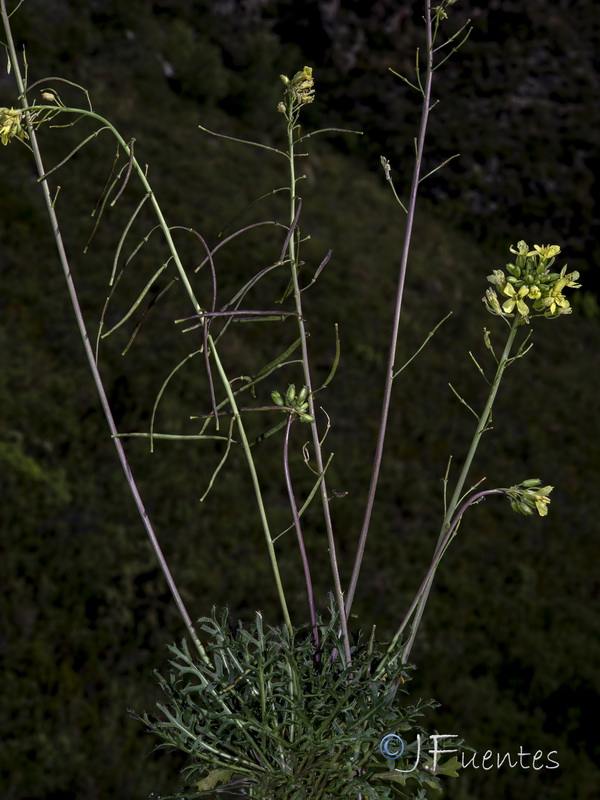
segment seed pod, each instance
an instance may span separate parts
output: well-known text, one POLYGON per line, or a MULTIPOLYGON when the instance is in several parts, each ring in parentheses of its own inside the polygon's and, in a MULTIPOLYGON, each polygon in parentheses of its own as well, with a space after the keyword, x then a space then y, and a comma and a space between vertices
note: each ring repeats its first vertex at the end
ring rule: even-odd
POLYGON ((293 405, 296 397, 296 392, 294 384, 290 384, 288 387, 285 398, 286 404, 289 406, 293 405))

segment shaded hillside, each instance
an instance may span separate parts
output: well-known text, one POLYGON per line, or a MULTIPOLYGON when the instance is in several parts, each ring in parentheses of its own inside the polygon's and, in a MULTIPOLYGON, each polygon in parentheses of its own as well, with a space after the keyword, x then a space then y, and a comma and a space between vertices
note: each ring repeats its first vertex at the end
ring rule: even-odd
MULTIPOLYGON (((148 85, 147 101, 151 104, 154 91, 166 87, 176 96, 219 107, 248 127, 265 132, 272 128, 263 111, 275 97, 271 76, 304 61, 313 65, 328 104, 310 109, 315 123, 350 125, 366 132, 360 141, 338 143, 377 170, 382 152, 405 177, 410 167, 417 106, 410 90, 390 74, 389 67, 412 78, 415 48, 422 45, 422 2, 321 0, 293 3, 289 0, 149 1, 80 3, 75 0, 27 0, 27 11, 15 19, 16 28, 36 50, 40 70, 54 71, 56 64, 69 65, 69 72, 85 81, 93 75, 110 87, 111 74, 118 88, 122 74, 148 85)), ((429 159, 431 167, 457 153, 461 155, 423 187, 439 214, 497 248, 523 223, 537 241, 565 241, 574 267, 586 274, 586 287, 598 293, 598 164, 600 15, 594 0, 563 0, 549 4, 543 0, 495 0, 486 3, 461 1, 451 8, 448 30, 456 30, 470 17, 473 30, 467 47, 438 72, 435 96, 440 102, 431 118, 429 159)), ((598 307, 588 298, 586 312, 596 315, 598 307)))
MULTIPOLYGON (((2 594, 2 771, 5 799, 136 800, 174 788, 177 758, 146 757, 152 745, 125 711, 150 707, 157 698, 151 671, 167 662, 164 645, 184 634, 121 477, 82 354, 28 152, 13 145, 0 153, 0 265, 1 279, 0 461, 2 594)), ((443 708, 430 722, 441 732, 458 733, 478 749, 517 752, 519 745, 559 753, 559 772, 468 770, 446 795, 457 800, 592 800, 597 796, 598 624, 598 413, 600 332, 595 322, 577 315, 534 325, 534 350, 510 369, 494 414, 494 428, 473 473, 500 487, 537 474, 556 487, 548 519, 522 519, 496 501, 473 508, 438 577, 414 659, 419 667, 414 691, 440 699, 443 708)), ((193 6, 207 33, 199 39, 190 5, 140 3, 45 3, 27 0, 13 19, 27 42, 31 82, 50 72, 87 84, 96 107, 132 138, 172 223, 196 227, 212 245, 227 223, 286 217, 281 193, 246 212, 247 205, 285 180, 275 157, 200 134, 198 125, 281 144, 278 73, 291 73, 304 63, 299 48, 280 44, 281 27, 265 31, 260 20, 287 19, 280 7, 246 5, 248 36, 200 3, 193 6), (241 49, 235 59, 221 43, 228 35, 241 49)), ((382 639, 390 635, 417 586, 432 552, 441 514, 441 482, 449 453, 461 460, 474 422, 447 387, 449 381, 476 407, 486 390, 467 353, 487 364, 481 329, 500 339, 503 325, 486 313, 481 301, 489 272, 505 264, 511 242, 539 240, 528 226, 512 225, 502 246, 482 246, 450 225, 438 203, 420 206, 399 351, 407 359, 449 309, 455 313, 398 382, 376 518, 355 607, 357 626, 376 623, 382 639)), ((325 378, 334 354, 333 322, 339 323, 343 349, 339 372, 322 401, 333 421, 327 444, 334 453, 329 486, 349 495, 333 504, 345 579, 351 569, 376 429, 386 351, 384 342, 401 244, 401 218, 378 169, 365 169, 353 138, 313 139, 303 187, 306 276, 310 275, 331 246, 334 256, 306 298, 316 374, 325 378)), ((242 460, 234 453, 208 501, 197 503, 222 452, 216 447, 162 443, 150 457, 144 442, 127 445, 151 514, 194 618, 226 603, 243 620, 258 608, 278 623, 276 600, 242 460)), ((121 229, 139 198, 131 188, 105 217, 87 255, 81 253, 94 225, 90 215, 110 169, 115 148, 101 136, 60 173, 59 211, 85 308, 95 334, 121 229)), ((169 371, 194 345, 172 322, 191 312, 175 288, 153 307, 129 353, 122 358, 134 321, 105 342, 100 360, 121 431, 147 427, 156 394, 169 371)), ((275 228, 222 251, 217 262, 220 297, 226 298, 258 268, 277 260, 283 237, 275 228)), ((195 368, 182 373, 161 405, 158 422, 164 428, 190 430, 189 416, 207 411, 205 386, 195 368)), ((242 374, 274 357, 273 333, 258 326, 234 333, 224 354, 232 374, 242 374)), ((262 445, 261 473, 277 528, 289 524, 280 472, 281 442, 273 436, 262 445)), ((152 242, 123 278, 110 315, 115 323, 164 256, 152 242)), ((321 608, 331 584, 322 532, 308 513, 309 549, 321 608)), ((353 120, 335 105, 343 83, 332 93, 331 65, 318 83, 311 122, 353 120)), ((295 546, 281 540, 283 574, 297 621, 306 617, 295 546)), ((47 165, 57 162, 90 128, 83 126, 41 134, 47 165)), ((282 294, 279 278, 249 299, 267 305, 282 294)), ((202 260, 202 248, 181 238, 189 262, 202 260)), ((1 103, 15 104, 11 83, 1 78, 1 103)), ((145 235, 149 220, 142 215, 130 241, 145 235)), ((207 294, 211 284, 201 273, 198 290, 207 294)), ((258 397, 294 378, 292 371, 258 397)), ((283 325, 276 338, 292 336, 283 325)), ((295 466, 301 466, 299 438, 295 466)))

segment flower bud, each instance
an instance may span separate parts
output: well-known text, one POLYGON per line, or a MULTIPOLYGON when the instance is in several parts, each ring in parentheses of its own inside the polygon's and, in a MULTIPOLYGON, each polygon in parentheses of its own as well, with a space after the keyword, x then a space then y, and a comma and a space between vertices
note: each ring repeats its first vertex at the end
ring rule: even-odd
POLYGON ((308 394, 308 390, 307 386, 303 386, 301 390, 298 395, 297 401, 300 405, 306 401, 308 394))
POLYGON ((286 405, 291 406, 293 405, 296 398, 296 392, 294 384, 289 384, 285 397, 286 405))

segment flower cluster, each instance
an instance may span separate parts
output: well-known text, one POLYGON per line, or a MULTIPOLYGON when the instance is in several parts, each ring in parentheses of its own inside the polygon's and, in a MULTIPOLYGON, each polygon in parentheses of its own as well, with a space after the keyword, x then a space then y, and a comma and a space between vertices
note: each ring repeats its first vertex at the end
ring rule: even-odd
POLYGON ((302 71, 297 72, 291 80, 284 75, 279 76, 286 87, 286 95, 287 103, 281 102, 278 105, 278 111, 285 114, 290 113, 292 115, 296 114, 302 106, 313 102, 315 93, 311 67, 305 66, 302 71))
POLYGON ((511 487, 505 491, 510 500, 511 506, 513 510, 524 515, 531 515, 536 511, 541 516, 546 516, 548 512, 548 506, 550 502, 549 496, 553 489, 552 486, 540 487, 541 479, 529 479, 516 486, 511 487))
POLYGON ((438 21, 449 19, 445 9, 450 6, 454 4, 457 0, 444 0, 439 6, 431 8, 436 16, 438 21))
POLYGON ((308 398, 308 389, 305 385, 297 395, 296 389, 294 384, 290 384, 284 397, 277 391, 272 391, 271 396, 275 404, 283 410, 297 415, 301 422, 312 423, 314 419, 308 412, 309 407, 308 398))
POLYGON ((22 112, 16 109, 4 107, 0 109, 0 140, 3 145, 7 145, 11 139, 25 140, 28 136, 21 123, 22 119, 22 112))
POLYGON ((580 277, 578 272, 567 273, 566 264, 559 273, 550 271, 556 257, 561 251, 559 245, 534 245, 534 250, 529 250, 528 244, 521 240, 515 248, 510 247, 510 252, 516 255, 515 262, 507 264, 508 277, 502 270, 494 270, 487 280, 499 290, 500 299, 495 289, 488 289, 483 301, 490 313, 506 317, 514 317, 515 309, 523 324, 528 322, 531 315, 552 318, 571 313, 570 303, 562 292, 566 287, 579 288, 580 284, 574 282, 580 277))

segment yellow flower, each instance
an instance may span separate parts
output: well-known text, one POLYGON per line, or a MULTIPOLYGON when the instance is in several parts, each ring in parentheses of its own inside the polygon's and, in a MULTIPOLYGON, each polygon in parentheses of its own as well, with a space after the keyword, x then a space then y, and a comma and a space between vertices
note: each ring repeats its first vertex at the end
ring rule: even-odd
POLYGON ((546 516, 548 512, 548 506, 551 501, 548 495, 552 492, 553 488, 552 486, 547 486, 531 492, 537 511, 540 516, 546 516))
POLYGON ((548 512, 548 506, 550 502, 550 494, 553 490, 553 486, 538 487, 541 482, 539 479, 530 479, 517 486, 512 487, 506 492, 510 500, 511 506, 514 511, 526 515, 532 515, 536 511, 541 516, 546 516, 548 512))
POLYGON ((314 98, 314 81, 312 75, 312 67, 305 66, 302 71, 297 72, 291 80, 291 89, 294 99, 301 104, 307 104, 313 102, 314 98))
POLYGON ((552 315, 559 313, 571 313, 567 311, 561 311, 558 309, 569 309, 570 303, 562 293, 558 285, 560 282, 559 280, 556 285, 551 289, 548 296, 541 301, 541 303, 548 311, 552 315))
POLYGON ((569 274, 566 274, 566 266, 561 269, 559 278, 554 285, 554 289, 561 292, 564 287, 578 288, 582 285, 574 282, 579 278, 579 272, 575 271, 569 274))
POLYGON ((491 283, 497 286, 501 289, 506 282, 506 276, 502 270, 494 270, 491 275, 487 276, 487 280, 491 283))
POLYGON ((0 140, 3 145, 7 145, 11 139, 16 138, 21 140, 28 138, 26 132, 21 125, 22 112, 11 108, 0 108, 0 140))
POLYGON ((529 314, 529 307, 524 303, 523 298, 528 295, 528 286, 522 286, 517 293, 511 283, 507 283, 502 290, 503 294, 510 298, 502 304, 502 309, 507 313, 511 313, 516 305, 516 307, 520 315, 526 318, 529 314))
POLYGON ((560 246, 556 245, 534 245, 534 251, 531 255, 537 254, 541 257, 547 259, 553 258, 561 252, 560 246))
POLYGON ((528 292, 528 297, 535 300, 535 299, 539 299, 541 296, 541 292, 538 286, 534 284, 534 285, 530 286, 528 292))
POLYGON ((522 240, 517 243, 516 249, 510 246, 510 252, 516 255, 527 256, 535 254, 535 251, 530 252, 527 243, 522 240))
POLYGON ((293 86, 299 89, 309 89, 313 87, 314 83, 312 76, 312 67, 305 66, 302 71, 297 72, 292 79, 292 86, 293 86))
POLYGON ((503 312, 500 306, 496 292, 492 289, 487 289, 486 294, 484 298, 482 298, 485 305, 487 309, 490 313, 495 314, 500 316, 504 316, 503 312))

